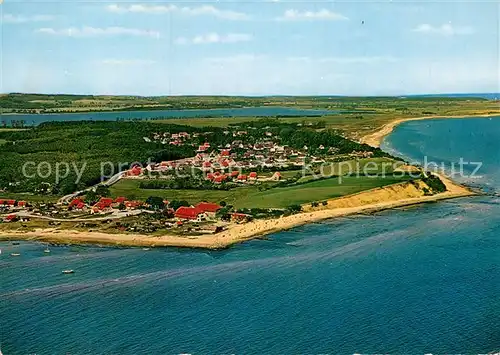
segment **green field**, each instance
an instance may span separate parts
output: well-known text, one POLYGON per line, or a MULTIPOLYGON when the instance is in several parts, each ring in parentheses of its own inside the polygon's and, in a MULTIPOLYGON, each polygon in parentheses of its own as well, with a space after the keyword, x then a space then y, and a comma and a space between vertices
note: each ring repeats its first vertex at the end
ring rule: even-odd
POLYGON ((376 177, 342 177, 340 182, 338 177, 325 180, 319 180, 293 186, 280 188, 274 188, 260 192, 257 186, 248 186, 232 189, 228 191, 210 190, 161 190, 139 189, 139 180, 122 180, 110 188, 113 197, 122 196, 144 200, 151 196, 159 196, 168 200, 185 200, 192 204, 204 201, 217 202, 224 201, 238 208, 283 208, 295 204, 302 204, 314 201, 319 201, 347 195, 374 188, 388 185, 408 180, 408 176, 400 178, 391 176, 386 178, 376 177))
POLYGON ((8 193, 0 192, 0 199, 13 199, 18 201, 41 202, 57 202, 57 201, 60 197, 61 196, 51 195, 39 195, 28 193, 8 193))

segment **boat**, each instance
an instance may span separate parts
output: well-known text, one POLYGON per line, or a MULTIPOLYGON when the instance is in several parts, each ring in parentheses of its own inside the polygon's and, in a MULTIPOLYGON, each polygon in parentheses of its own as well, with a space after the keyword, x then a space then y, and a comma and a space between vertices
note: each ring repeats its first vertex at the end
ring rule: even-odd
POLYGON ((73 274, 74 272, 74 270, 63 270, 62 273, 65 274, 73 274))
POLYGON ((148 251, 151 249, 149 248, 143 248, 143 251, 148 251))
POLYGON ((11 256, 15 256, 16 257, 22 255, 19 253, 11 253, 11 256))
POLYGON ((45 253, 47 254, 51 252, 49 248, 47 248, 44 250, 44 254, 45 253))
POLYGON ((20 242, 13 242, 12 245, 20 245, 20 242))

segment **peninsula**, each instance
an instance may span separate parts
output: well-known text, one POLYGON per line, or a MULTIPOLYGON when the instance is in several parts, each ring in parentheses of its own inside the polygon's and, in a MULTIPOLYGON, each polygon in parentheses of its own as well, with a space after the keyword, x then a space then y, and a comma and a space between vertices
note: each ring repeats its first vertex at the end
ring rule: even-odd
MULTIPOLYGON (((473 195, 472 191, 435 173, 421 170, 385 153, 378 148, 383 137, 404 121, 447 117, 428 112, 430 104, 454 112, 461 112, 484 116, 499 114, 490 101, 472 101, 441 98, 430 100, 374 99, 351 98, 357 105, 350 109, 374 110, 369 114, 326 115, 319 117, 274 117, 169 119, 149 121, 115 121, 47 122, 33 127, 19 126, 0 129, 0 154, 6 163, 0 168, 0 217, 0 239, 23 239, 62 244, 88 244, 154 247, 172 246, 217 249, 286 229, 331 218, 473 195), (405 112, 408 117, 396 117, 396 112, 405 112), (429 115, 415 117, 419 111, 429 115), (74 157, 79 155, 80 167, 74 157)), ((309 108, 346 108, 347 98, 329 101, 328 107, 322 97, 317 105, 309 98, 309 108)), ((287 106, 291 100, 306 102, 304 98, 280 98, 279 103, 287 106)))

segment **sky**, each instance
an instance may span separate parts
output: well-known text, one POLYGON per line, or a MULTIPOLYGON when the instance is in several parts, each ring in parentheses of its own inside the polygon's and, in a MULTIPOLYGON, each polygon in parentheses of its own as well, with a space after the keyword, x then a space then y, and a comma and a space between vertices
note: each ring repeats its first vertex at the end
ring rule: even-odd
POLYGON ((1 63, 0 92, 64 93, 79 94, 140 95, 384 95, 500 92, 500 1, 389 1, 287 1, 283 0, 223 1, 167 1, 120 2, 61 0, 57 1, 23 0, 4 0, 0 7, 1 31, 1 63))

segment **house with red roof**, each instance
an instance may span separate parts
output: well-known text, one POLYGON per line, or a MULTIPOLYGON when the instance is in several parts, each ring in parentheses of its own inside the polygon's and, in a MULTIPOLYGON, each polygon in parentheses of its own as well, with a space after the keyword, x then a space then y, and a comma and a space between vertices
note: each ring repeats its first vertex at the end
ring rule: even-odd
POLYGON ((27 202, 25 201, 18 201, 17 204, 18 207, 25 207, 27 206, 27 202))
POLYGON ((228 177, 227 175, 221 175, 216 177, 215 177, 213 181, 216 184, 220 184, 226 181, 227 181, 228 177))
POLYGON ((204 202, 200 202, 200 203, 196 205, 196 209, 197 208, 203 212, 216 212, 223 207, 215 203, 204 202))
POLYGON ((126 172, 126 176, 136 177, 141 175, 142 173, 142 168, 138 166, 134 166, 134 167, 126 172))
POLYGON ((94 213, 103 212, 106 210, 111 208, 114 202, 112 198, 108 198, 102 197, 92 208, 92 212, 94 213))
POLYGON ((82 210, 80 209, 84 209, 86 206, 86 205, 82 199, 78 198, 77 198, 73 200, 72 200, 68 206, 68 208, 82 210))
POLYGON ((204 212, 195 207, 186 207, 182 206, 177 209, 175 213, 175 217, 179 220, 186 220, 199 221, 203 220, 205 216, 204 212))
POLYGON ((18 215, 12 214, 10 215, 9 215, 4 218, 4 222, 13 222, 17 221, 18 217, 16 216, 18 215))
POLYGON ((243 175, 238 175, 237 180, 240 182, 246 182, 247 180, 247 175, 245 175, 241 174, 243 175))
POLYGON ((9 206, 14 207, 16 204, 16 200, 6 200, 4 203, 9 206))
POLYGON ((126 201, 124 204, 127 209, 136 209, 142 206, 143 204, 143 202, 141 201, 126 201))
POLYGON ((117 197, 114 201, 114 203, 119 204, 123 203, 128 200, 126 199, 128 198, 121 196, 119 197, 117 197))
POLYGON ((215 218, 216 212, 222 208, 220 205, 213 203, 205 202, 201 202, 194 207, 203 213, 208 217, 213 218, 215 218))
POLYGON ((206 162, 203 162, 202 167, 203 170, 206 171, 211 169, 212 167, 212 163, 208 161, 204 161, 206 162))
POLYGON ((282 176, 283 175, 279 172, 275 172, 271 178, 273 180, 277 181, 281 180, 282 176))
POLYGON ((248 179, 251 180, 257 180, 257 174, 256 172, 252 172, 248 175, 248 179))

